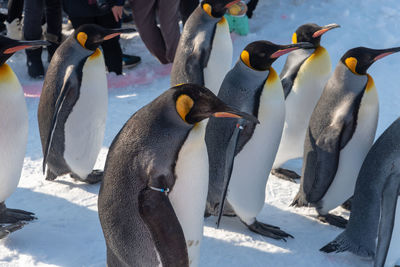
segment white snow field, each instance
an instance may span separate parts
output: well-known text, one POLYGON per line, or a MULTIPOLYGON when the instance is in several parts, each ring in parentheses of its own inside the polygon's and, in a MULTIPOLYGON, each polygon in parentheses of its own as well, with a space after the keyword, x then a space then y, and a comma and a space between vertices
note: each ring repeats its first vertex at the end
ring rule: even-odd
MULTIPOLYGON (((24 209, 35 213, 38 219, 0 241, 0 266, 106 266, 105 244, 97 213, 97 197, 100 185, 88 185, 75 181, 68 176, 62 177, 53 182, 46 181, 41 169, 42 155, 37 122, 38 91, 42 83, 28 77, 25 64, 25 53, 19 52, 10 59, 9 63, 24 86, 29 114, 29 139, 19 189, 6 201, 7 207, 24 209)), ((319 252, 320 248, 335 238, 343 230, 318 222, 314 209, 288 207, 300 185, 270 177, 266 190, 265 206, 257 219, 278 226, 295 237, 284 242, 267 238, 251 232, 236 218, 223 218, 219 229, 215 228, 215 217, 205 219, 204 238, 201 249, 200 266, 325 266, 372 266, 371 262, 348 253, 327 255, 319 252)), ((253 18, 249 20, 251 33, 244 37, 232 35, 234 42, 234 63, 238 58, 240 52, 249 42, 263 39, 282 44, 290 43, 292 34, 300 24, 314 22, 320 25, 339 23, 341 28, 333 30, 322 37, 322 44, 330 53, 334 67, 346 50, 358 46, 365 46, 373 48, 386 48, 400 45, 400 3, 396 0, 367 0, 361 1, 349 0, 261 0, 253 18)), ((95 168, 103 168, 108 148, 114 137, 125 122, 135 111, 152 100, 169 87, 169 66, 163 67, 148 52, 136 33, 125 37, 122 41, 125 52, 142 56, 142 63, 134 69, 127 71, 125 77, 110 76, 109 107, 104 144, 95 168)), ((400 52, 375 63, 369 70, 376 83, 380 99, 380 111, 377 136, 399 116, 400 90, 400 52)), ((300 172, 301 160, 295 160, 286 165, 300 172)), ((280 72, 286 56, 274 63, 274 68, 280 72)), ((348 217, 348 213, 339 208, 334 212, 348 217)), ((47 58, 44 52, 43 59, 47 58)))

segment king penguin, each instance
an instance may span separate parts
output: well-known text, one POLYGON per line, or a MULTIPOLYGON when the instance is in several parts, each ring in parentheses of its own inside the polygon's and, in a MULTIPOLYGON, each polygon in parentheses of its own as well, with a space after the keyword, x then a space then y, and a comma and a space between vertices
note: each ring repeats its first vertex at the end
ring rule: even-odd
POLYGON ((329 253, 334 251, 339 252, 349 251, 362 257, 374 258, 374 267, 394 267, 400 259, 400 117, 382 134, 372 147, 365 159, 357 179, 349 222, 344 232, 339 235, 336 239, 320 250, 329 253))
POLYGON ((27 145, 28 133, 28 113, 22 87, 14 72, 6 62, 15 52, 26 48, 46 45, 50 44, 45 41, 18 41, 0 35, 0 130, 1 128, 0 140, 0 224, 12 224, 5 226, 0 226, 0 238, 6 237, 9 233, 21 228, 24 223, 20 221, 29 221, 35 218, 33 213, 16 209, 10 209, 6 208, 5 201, 16 189, 19 182, 27 145))
POLYGON ((107 266, 174 266, 181 267, 198 265, 200 245, 203 233, 203 218, 206 201, 208 182, 208 159, 204 138, 205 129, 198 123, 210 116, 221 117, 235 117, 258 121, 255 117, 241 112, 226 105, 209 90, 195 84, 182 84, 166 91, 153 101, 135 113, 127 122, 115 138, 110 147, 105 166, 104 177, 100 190, 98 202, 99 215, 107 247, 107 266))
POLYGON ((291 205, 298 206, 303 206, 310 204, 316 207, 320 220, 339 227, 345 227, 347 221, 341 217, 329 214, 328 212, 340 205, 353 195, 357 177, 364 159, 368 152, 374 140, 377 125, 379 105, 377 92, 372 77, 365 72, 374 62, 390 54, 400 51, 399 47, 387 49, 371 49, 363 47, 359 47, 348 50, 341 58, 332 76, 328 81, 311 117, 305 140, 302 173, 300 189, 291 205))
POLYGON ((216 95, 226 74, 231 69, 232 61, 233 47, 228 25, 227 20, 223 17, 228 7, 238 2, 240 0, 203 0, 199 6, 195 9, 185 24, 177 49, 173 64, 171 75, 171 87, 183 83, 195 83, 207 87, 216 95))
POLYGON ((292 36, 292 43, 303 42, 308 42, 313 44, 313 48, 295 50, 288 55, 286 62, 280 76, 285 96, 285 108, 286 112, 285 119, 285 123, 281 141, 275 160, 272 173, 278 177, 289 180, 300 177, 295 172, 279 168, 282 164, 291 159, 300 158, 303 154, 304 141, 309 120, 316 104, 331 73, 331 60, 329 54, 325 48, 320 45, 321 36, 328 31, 341 26, 337 24, 332 24, 321 26, 313 23, 309 23, 300 26, 292 36))
POLYGON ((94 24, 86 24, 78 28, 67 40, 62 43, 53 56, 46 74, 38 109, 38 120, 43 153, 43 173, 47 169, 46 180, 52 180, 61 175, 70 173, 73 178, 89 183, 95 183, 101 180, 102 171, 92 171, 103 141, 107 113, 108 91, 104 59, 98 47, 102 42, 125 32, 131 32, 133 29, 106 29, 94 24))
POLYGON ((284 123, 285 113, 284 96, 281 83, 277 74, 271 65, 278 57, 299 48, 309 48, 313 44, 305 43, 300 43, 288 45, 277 45, 267 41, 256 41, 246 46, 232 70, 225 77, 218 95, 221 100, 234 107, 254 115, 260 122, 260 126, 250 121, 244 122, 232 119, 220 121, 210 118, 206 131, 206 142, 209 155, 210 168, 209 177, 209 188, 206 214, 219 215, 223 205, 220 196, 228 187, 226 215, 237 215, 244 224, 252 231, 276 239, 284 239, 291 236, 276 227, 256 221, 256 217, 263 207, 265 200, 265 190, 267 181, 280 141, 284 123), (230 168, 226 162, 228 157, 235 157, 229 185, 225 183, 226 170, 230 168), (243 128, 234 142, 236 147, 232 152, 232 155, 228 155, 232 136, 237 127, 243 128))

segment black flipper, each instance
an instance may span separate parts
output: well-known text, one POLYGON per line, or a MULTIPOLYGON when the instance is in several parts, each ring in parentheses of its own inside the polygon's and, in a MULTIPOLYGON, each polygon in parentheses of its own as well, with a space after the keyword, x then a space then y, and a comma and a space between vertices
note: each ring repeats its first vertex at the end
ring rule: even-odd
POLYGON ((394 197, 399 195, 400 189, 400 178, 398 174, 391 174, 386 183, 384 189, 382 193, 381 210, 380 223, 379 223, 377 247, 374 262, 374 267, 380 267, 385 265, 387 254, 389 250, 392 233, 394 225, 395 215, 397 203, 397 198, 394 197))
MULTIPOLYGON (((43 174, 44 174, 47 161, 47 157, 50 149, 51 149, 51 145, 55 129, 57 125, 57 122, 58 116, 63 106, 64 102, 64 101, 72 90, 79 90, 78 87, 79 87, 78 80, 75 76, 74 73, 74 69, 67 69, 68 73, 66 73, 66 76, 64 80, 64 83, 61 89, 58 97, 56 102, 51 125, 45 147, 42 167, 43 169, 43 174)), ((78 97, 78 94, 75 95, 78 97)))
POLYGON ((181 267, 189 266, 189 262, 187 248, 184 234, 177 217, 167 196, 163 193, 149 189, 143 189, 139 196, 139 211, 143 220, 149 228, 162 263, 162 266, 181 267))
POLYGON ((219 225, 223 212, 225 202, 228 188, 233 168, 236 148, 237 147, 238 141, 242 127, 239 122, 236 126, 229 141, 226 151, 225 164, 224 177, 223 190, 220 201, 217 222, 217 227, 218 229, 219 225))

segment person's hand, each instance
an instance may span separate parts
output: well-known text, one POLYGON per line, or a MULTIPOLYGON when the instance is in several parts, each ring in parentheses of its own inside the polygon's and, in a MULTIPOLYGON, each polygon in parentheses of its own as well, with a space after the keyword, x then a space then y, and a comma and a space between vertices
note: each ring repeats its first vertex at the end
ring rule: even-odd
POLYGON ((112 12, 116 21, 118 22, 121 18, 122 19, 123 6, 113 6, 112 8, 112 12))

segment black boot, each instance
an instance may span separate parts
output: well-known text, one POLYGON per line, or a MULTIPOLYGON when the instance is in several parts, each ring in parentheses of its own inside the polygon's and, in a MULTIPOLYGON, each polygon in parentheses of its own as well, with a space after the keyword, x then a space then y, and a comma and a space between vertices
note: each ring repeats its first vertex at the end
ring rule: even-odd
POLYGON ((41 48, 30 49, 26 49, 27 61, 28 72, 29 76, 36 79, 43 78, 44 76, 44 69, 43 64, 41 58, 42 48, 40 47, 41 48))
POLYGON ((55 52, 59 45, 58 43, 50 42, 50 44, 51 45, 47 46, 48 54, 48 62, 50 62, 55 52))

